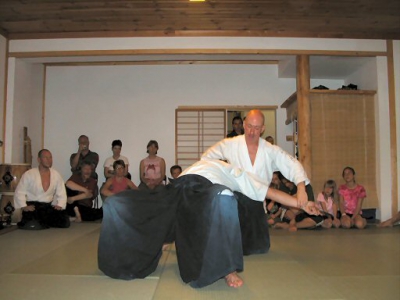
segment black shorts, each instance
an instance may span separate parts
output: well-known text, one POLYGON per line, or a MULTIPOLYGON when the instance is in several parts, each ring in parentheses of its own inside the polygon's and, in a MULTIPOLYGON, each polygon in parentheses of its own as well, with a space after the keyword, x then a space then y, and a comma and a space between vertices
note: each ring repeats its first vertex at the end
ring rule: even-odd
POLYGON ((296 222, 299 222, 307 218, 309 218, 313 220, 316 224, 315 226, 320 226, 323 222, 324 218, 325 217, 321 216, 310 215, 304 212, 300 213, 301 214, 296 215, 296 222))
POLYGON ((354 214, 350 214, 346 213, 346 215, 350 217, 351 219, 353 215, 354 214))

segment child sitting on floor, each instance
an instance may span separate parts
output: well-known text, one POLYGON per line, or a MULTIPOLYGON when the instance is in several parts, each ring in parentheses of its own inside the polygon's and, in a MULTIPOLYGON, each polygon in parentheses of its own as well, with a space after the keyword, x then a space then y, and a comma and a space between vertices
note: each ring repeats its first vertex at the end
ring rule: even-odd
POLYGON ((340 221, 337 217, 338 205, 337 207, 338 201, 338 196, 337 191, 336 184, 334 180, 327 180, 324 185, 323 190, 317 197, 317 201, 319 205, 319 209, 324 213, 324 220, 322 224, 322 228, 331 228, 333 225, 336 229, 340 227, 340 221))
POLYGON ((345 181, 345 184, 341 185, 339 189, 340 201, 339 208, 340 206, 341 217, 340 219, 342 228, 347 228, 355 227, 359 229, 362 229, 366 227, 367 223, 366 219, 362 217, 362 205, 363 201, 366 196, 366 192, 364 187, 356 183, 355 178, 355 170, 350 167, 345 167, 342 173, 342 176, 345 181))

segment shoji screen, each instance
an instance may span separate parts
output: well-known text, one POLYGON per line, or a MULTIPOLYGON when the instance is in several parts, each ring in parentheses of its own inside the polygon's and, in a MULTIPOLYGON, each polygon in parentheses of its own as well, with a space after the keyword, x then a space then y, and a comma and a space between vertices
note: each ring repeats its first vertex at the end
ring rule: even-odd
POLYGON ((203 152, 208 148, 225 137, 226 133, 226 110, 220 109, 215 110, 193 109, 176 109, 176 152, 176 162, 184 169, 200 159, 203 152))

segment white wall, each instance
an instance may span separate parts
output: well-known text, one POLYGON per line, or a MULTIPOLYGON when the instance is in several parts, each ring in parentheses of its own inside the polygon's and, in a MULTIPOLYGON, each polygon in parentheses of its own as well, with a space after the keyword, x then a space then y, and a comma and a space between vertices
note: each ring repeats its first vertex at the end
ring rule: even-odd
MULTIPOLYGON (((47 67, 45 137, 44 145, 53 152, 55 166, 66 180, 70 174, 68 158, 77 149, 77 139, 80 134, 88 135, 91 142, 91 149, 99 153, 101 165, 111 153, 110 148, 112 139, 121 139, 123 143, 123 154, 129 158, 131 165, 130 169, 134 182, 138 183, 139 178, 138 169, 140 160, 146 156, 146 144, 151 139, 156 139, 160 146, 159 155, 165 158, 168 168, 175 163, 175 110, 178 106, 241 105, 280 105, 295 89, 295 80, 278 80, 277 75, 277 65, 179 65, 175 66, 109 66, 77 67, 47 67)), ((284 119, 279 119, 277 129, 280 141, 284 140, 285 133, 284 119)), ((98 167, 97 171, 101 176, 102 182, 102 168, 98 167)), ((288 151, 292 151, 289 143, 288 151)))
POLYGON ((351 83, 357 85, 359 90, 377 90, 377 71, 376 73, 377 68, 376 59, 372 57, 368 62, 363 65, 358 69, 356 70, 345 79, 345 85, 349 85, 351 83))
MULTIPOLYGON (((5 96, 5 92, 6 70, 6 60, 7 42, 6 38, 1 35, 0 36, 0 114, 1 118, 0 127, 0 141, 4 141, 4 123, 3 121, 5 117, 4 105, 5 99, 4 94, 5 96)), ((0 163, 4 162, 3 161, 3 151, 4 147, 0 145, 0 163)))
POLYGON ((389 130, 390 126, 389 111, 388 76, 387 61, 386 57, 378 57, 376 61, 377 65, 376 73, 377 79, 377 87, 376 104, 375 108, 376 112, 375 116, 377 129, 376 133, 377 157, 377 190, 381 206, 378 217, 384 220, 391 216, 391 202, 385 199, 391 199, 391 188, 392 186, 390 178, 391 171, 390 148, 390 134, 389 130))
POLYGON ((44 66, 41 64, 33 64, 24 62, 23 60, 10 58, 9 61, 9 74, 18 74, 9 79, 8 83, 7 108, 7 125, 6 129, 7 141, 5 148, 5 162, 10 163, 24 163, 24 127, 28 127, 28 135, 31 139, 32 143, 33 166, 37 166, 36 155, 41 148, 42 140, 42 113, 43 91, 43 82, 44 66))

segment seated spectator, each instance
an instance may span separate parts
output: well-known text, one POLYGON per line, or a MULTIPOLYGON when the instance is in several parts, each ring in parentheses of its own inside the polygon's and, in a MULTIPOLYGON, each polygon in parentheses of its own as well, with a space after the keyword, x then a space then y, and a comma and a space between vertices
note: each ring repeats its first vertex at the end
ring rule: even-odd
MULTIPOLYGON (((175 226, 173 226, 170 231, 163 246, 162 250, 167 250, 170 243, 171 244, 175 239, 175 226)), ((170 168, 170 171, 172 178, 169 178, 170 183, 171 182, 175 179, 177 179, 182 172, 182 170, 181 166, 177 165, 175 165, 170 168)))
POLYGON ((239 135, 243 135, 244 134, 243 121, 241 117, 239 116, 235 116, 232 120, 232 128, 233 130, 229 133, 227 134, 227 138, 231 138, 239 135))
POLYGON ((91 177, 92 170, 90 162, 83 162, 81 168, 81 175, 76 174, 72 175, 66 182, 67 194, 67 212, 70 217, 75 217, 74 222, 90 221, 94 221, 102 218, 103 214, 102 209, 96 209, 92 208, 94 199, 97 197, 98 192, 97 181, 91 177))
MULTIPOLYGON (((322 225, 323 221, 323 216, 317 215, 311 215, 296 208, 290 207, 286 207, 286 211, 283 218, 283 222, 277 223, 275 224, 274 228, 279 229, 287 229, 292 232, 294 232, 298 229, 313 229, 317 227, 322 225)), ((297 188, 295 184, 291 182, 281 175, 280 180, 286 186, 286 192, 290 195, 295 196, 297 193, 297 188)), ((314 195, 312 187, 309 183, 306 187, 306 191, 309 201, 314 201, 314 195)), ((283 188, 282 191, 285 191, 283 188)))
POLYGON ((90 143, 89 138, 85 135, 81 135, 78 139, 78 149, 77 153, 73 153, 70 158, 71 170, 73 174, 79 174, 80 172, 83 161, 86 161, 90 163, 92 167, 92 172, 91 177, 97 180, 98 176, 96 172, 97 165, 99 161, 99 155, 95 152, 90 151, 89 148, 90 143))
POLYGON ((170 168, 170 173, 172 177, 172 179, 174 179, 178 178, 181 173, 182 173, 182 170, 181 166, 177 165, 175 165, 170 168))
MULTIPOLYGON (((270 225, 276 224, 274 223, 281 221, 280 217, 282 214, 283 210, 281 206, 281 204, 269 199, 265 199, 264 202, 264 210, 267 215, 267 223, 270 225)), ((274 172, 273 175, 270 186, 270 188, 275 188, 273 189, 281 190, 281 186, 282 184, 279 178, 279 176, 280 172, 274 172)))
POLYGON ((111 178, 107 179, 106 183, 103 185, 100 192, 104 197, 105 198, 109 196, 113 195, 125 190, 132 189, 138 189, 138 187, 129 179, 124 176, 125 172, 125 164, 123 160, 118 160, 113 163, 113 168, 115 171, 115 173, 111 178))
POLYGON ((354 227, 361 229, 365 228, 367 224, 366 219, 362 217, 362 203, 366 196, 366 192, 365 188, 361 185, 357 184, 355 180, 355 170, 350 167, 345 167, 342 173, 345 183, 339 187, 340 200, 339 204, 341 215, 340 219, 342 228, 348 229, 354 227))
POLYGON ((164 185, 164 181, 166 178, 166 167, 165 160, 157 155, 158 149, 159 149, 158 142, 154 140, 150 140, 147 146, 147 152, 149 155, 145 158, 141 160, 140 165, 140 178, 141 182, 139 186, 140 189, 153 189, 159 186, 164 185))
POLYGON ((114 174, 113 163, 117 160, 123 160, 125 164, 125 172, 124 176, 125 176, 131 180, 131 176, 128 169, 129 169, 129 162, 127 157, 121 155, 122 144, 121 140, 114 140, 112 143, 112 149, 113 155, 105 160, 103 167, 104 167, 104 175, 106 179, 111 178, 114 174))
POLYGON ((400 221, 400 210, 396 215, 389 219, 377 225, 377 227, 381 228, 388 227, 393 227, 396 223, 400 221))
POLYGON ((63 179, 59 173, 52 168, 52 155, 50 151, 46 149, 41 149, 38 154, 38 168, 33 168, 27 171, 22 175, 21 179, 16 188, 14 196, 15 209, 22 208, 22 219, 18 224, 18 228, 32 230, 45 229, 50 227, 67 228, 71 225, 65 209, 67 198, 63 179))
POLYGON ((266 141, 273 145, 276 144, 274 142, 274 138, 271 136, 267 136, 265 139, 266 141))
POLYGON ((340 227, 340 221, 337 217, 338 205, 338 194, 335 181, 333 180, 327 180, 324 185, 323 191, 317 195, 317 201, 319 205, 319 209, 324 213, 324 221, 322 225, 323 228, 331 228, 333 225, 336 229, 340 227))

